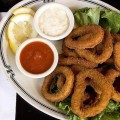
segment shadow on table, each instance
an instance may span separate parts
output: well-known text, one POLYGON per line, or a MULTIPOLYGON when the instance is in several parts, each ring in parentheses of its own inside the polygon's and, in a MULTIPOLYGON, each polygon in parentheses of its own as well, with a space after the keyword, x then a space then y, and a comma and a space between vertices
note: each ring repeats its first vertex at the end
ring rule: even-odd
POLYGON ((9 10, 10 8, 22 0, 0 0, 0 12, 5 12, 9 10))
MULTIPOLYGON (((21 1, 22 0, 0 0, 0 12, 5 12, 9 10, 12 6, 21 1)), ((117 8, 118 9, 120 9, 120 0, 101 0, 103 1, 110 4, 111 5, 117 8)))
POLYGON ((120 10, 120 0, 100 0, 103 1, 115 7, 120 10))
POLYGON ((25 101, 18 95, 17 95, 16 110, 16 119, 14 120, 59 120, 57 119, 56 119, 41 112, 35 108, 33 107, 25 101))

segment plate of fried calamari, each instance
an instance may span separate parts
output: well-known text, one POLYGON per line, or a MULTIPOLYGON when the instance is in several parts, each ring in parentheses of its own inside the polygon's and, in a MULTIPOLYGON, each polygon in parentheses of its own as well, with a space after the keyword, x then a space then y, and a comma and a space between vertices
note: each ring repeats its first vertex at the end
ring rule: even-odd
POLYGON ((115 8, 101 1, 95 0, 57 0, 53 1, 27 0, 19 3, 9 10, 0 24, 0 53, 2 69, 10 82, 20 96, 37 109, 49 115, 62 120, 120 120, 120 12, 115 8), (16 55, 19 53, 18 60, 16 60, 16 55), (33 41, 30 43, 30 38, 33 41), (19 64, 16 64, 19 60, 19 64), (38 77, 42 74, 42 77, 38 77))

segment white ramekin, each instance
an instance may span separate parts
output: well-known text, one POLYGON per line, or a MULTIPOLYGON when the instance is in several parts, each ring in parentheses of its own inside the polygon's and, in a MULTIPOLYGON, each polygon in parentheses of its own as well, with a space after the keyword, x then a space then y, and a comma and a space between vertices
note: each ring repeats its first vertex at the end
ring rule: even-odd
POLYGON ((16 64, 19 70, 25 75, 32 78, 42 78, 48 75, 52 72, 54 72, 52 71, 56 68, 58 61, 58 53, 56 47, 49 41, 43 38, 39 37, 40 38, 32 38, 27 40, 21 44, 17 50, 15 58, 16 64), (20 60, 20 56, 21 52, 25 46, 29 44, 29 43, 33 43, 31 42, 42 42, 46 44, 50 47, 53 52, 54 56, 54 60, 52 65, 46 72, 38 74, 33 74, 26 71, 22 66, 20 60))
POLYGON ((47 3, 42 6, 36 11, 33 22, 35 28, 39 35, 49 40, 60 40, 64 38, 69 35, 72 30, 73 30, 74 24, 74 17, 72 12, 69 8, 64 5, 57 3, 53 2, 51 3, 47 3), (51 36, 47 35, 40 30, 39 23, 39 19, 42 13, 46 10, 51 6, 54 6, 52 5, 60 7, 61 9, 65 11, 68 17, 69 23, 68 29, 63 33, 57 36, 51 36))

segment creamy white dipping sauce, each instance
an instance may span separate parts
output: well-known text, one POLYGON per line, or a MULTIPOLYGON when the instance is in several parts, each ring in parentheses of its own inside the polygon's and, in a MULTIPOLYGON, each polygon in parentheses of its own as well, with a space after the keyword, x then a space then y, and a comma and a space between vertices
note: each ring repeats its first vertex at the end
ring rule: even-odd
POLYGON ((56 36, 60 35, 66 31, 68 29, 69 25, 69 20, 67 15, 66 12, 59 7, 57 6, 51 6, 51 7, 44 11, 39 18, 39 26, 41 31, 45 34, 51 36, 56 36))

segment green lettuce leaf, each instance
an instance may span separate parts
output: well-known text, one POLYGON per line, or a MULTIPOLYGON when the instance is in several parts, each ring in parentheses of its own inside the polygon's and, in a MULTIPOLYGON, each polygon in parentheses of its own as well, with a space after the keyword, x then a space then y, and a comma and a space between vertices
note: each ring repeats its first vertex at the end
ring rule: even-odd
POLYGON ((99 114, 92 118, 90 119, 93 120, 120 120, 120 103, 118 102, 117 102, 110 100, 109 104, 108 105, 105 110, 104 110, 99 114))
POLYGON ((70 108, 70 104, 71 98, 68 97, 68 98, 61 102, 55 102, 55 105, 60 109, 66 113, 67 115, 71 115, 72 113, 71 109, 70 108))
POLYGON ((116 102, 112 100, 111 99, 107 107, 99 114, 94 117, 90 118, 81 118, 74 114, 71 109, 70 107, 71 99, 69 96, 68 98, 61 102, 55 102, 54 104, 67 115, 69 116, 69 120, 120 120, 120 103, 118 102, 116 102))
POLYGON ((74 16, 77 26, 87 25, 94 24, 98 24, 102 26, 104 28, 108 30, 113 33, 120 33, 120 14, 117 13, 117 12, 105 10, 106 11, 101 11, 99 7, 95 7, 97 8, 83 8, 75 11, 74 16))
POLYGON ((112 100, 111 99, 108 105, 105 110, 105 112, 112 112, 116 111, 120 109, 120 103, 118 102, 116 102, 112 100))
POLYGON ((100 14, 100 8, 98 7, 94 8, 83 8, 76 11, 75 10, 74 16, 76 23, 78 26, 86 25, 93 24, 99 24, 100 14))
MULTIPOLYGON (((107 107, 99 114, 94 117, 90 118, 81 118, 74 114, 71 109, 70 104, 71 106, 71 97, 69 97, 64 100, 64 101, 52 103, 56 105, 55 106, 61 110, 67 115, 69 116, 69 120, 120 120, 120 103, 118 102, 116 102, 112 100, 111 99, 107 107)), ((56 84, 58 77, 57 75, 55 78, 54 76, 54 79, 51 86, 50 85, 50 90, 52 93, 56 93, 59 92, 59 91, 56 84)))
POLYGON ((119 111, 115 111, 113 112, 104 114, 101 119, 102 120, 120 120, 120 112, 119 111))
POLYGON ((100 25, 108 30, 113 33, 117 33, 120 32, 120 14, 117 13, 112 11, 106 11, 108 10, 104 11, 101 11, 100 24, 100 25))
POLYGON ((64 101, 60 102, 55 102, 54 104, 67 115, 68 115, 70 120, 88 120, 88 118, 81 118, 74 114, 71 109, 70 107, 71 99, 70 97, 66 98, 64 101))
POLYGON ((74 114, 72 115, 70 115, 70 120, 88 120, 88 118, 81 118, 77 116, 74 114))

